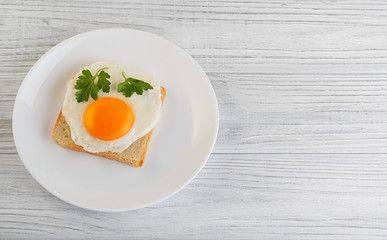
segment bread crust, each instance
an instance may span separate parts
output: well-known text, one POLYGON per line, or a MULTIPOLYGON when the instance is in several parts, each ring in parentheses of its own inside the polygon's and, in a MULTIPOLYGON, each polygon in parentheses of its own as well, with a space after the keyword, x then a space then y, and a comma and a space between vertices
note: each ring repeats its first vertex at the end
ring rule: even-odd
MULTIPOLYGON (((60 112, 52 132, 52 136, 55 142, 56 142, 61 146, 65 148, 81 152, 85 152, 91 154, 107 158, 107 159, 116 160, 120 162, 124 163, 137 168, 142 166, 145 158, 148 147, 153 131, 153 129, 144 136, 137 140, 121 153, 109 152, 104 152, 94 153, 86 151, 83 147, 78 145, 72 140, 71 135, 71 129, 61 111, 60 112)), ((161 86, 162 101, 163 103, 166 93, 165 88, 161 86)))

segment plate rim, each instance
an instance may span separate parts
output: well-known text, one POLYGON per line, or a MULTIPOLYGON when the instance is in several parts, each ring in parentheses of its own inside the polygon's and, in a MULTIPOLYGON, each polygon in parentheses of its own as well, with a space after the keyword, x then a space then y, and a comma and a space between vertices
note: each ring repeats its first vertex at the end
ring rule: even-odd
POLYGON ((22 163, 34 180, 40 184, 44 189, 57 198, 67 203, 77 207, 93 211, 104 212, 126 212, 148 207, 161 202, 169 198, 177 193, 187 186, 200 172, 208 160, 214 148, 217 138, 219 127, 219 107, 215 91, 206 73, 194 58, 183 49, 174 43, 164 38, 150 32, 128 28, 103 28, 101 29, 87 31, 73 36, 61 41, 43 54, 32 66, 24 78, 19 88, 14 101, 12 116, 12 132, 16 150, 22 163), (64 45, 83 36, 100 32, 104 32, 105 31, 118 31, 137 32, 148 35, 172 46, 182 53, 193 63, 205 78, 208 81, 205 81, 210 90, 213 106, 215 109, 215 126, 212 132, 212 143, 209 149, 210 149, 197 171, 182 185, 164 196, 148 203, 138 205, 134 207, 104 208, 99 208, 87 206, 83 204, 80 204, 50 190, 45 183, 35 176, 35 173, 33 173, 20 155, 20 151, 21 147, 18 143, 18 138, 16 132, 16 110, 20 100, 22 92, 31 75, 45 58, 51 55, 52 52, 64 45))

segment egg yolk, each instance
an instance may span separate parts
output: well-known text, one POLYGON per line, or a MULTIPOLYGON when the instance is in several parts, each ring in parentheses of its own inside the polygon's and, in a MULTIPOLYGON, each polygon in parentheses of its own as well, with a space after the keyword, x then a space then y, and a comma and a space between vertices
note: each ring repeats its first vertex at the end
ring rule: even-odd
POLYGON ((104 141, 114 140, 119 138, 125 135, 132 127, 135 119, 134 114, 131 108, 123 101, 119 99, 111 97, 103 97, 105 98, 100 98, 90 104, 86 109, 84 113, 83 120, 84 125, 89 134, 94 137, 104 141))

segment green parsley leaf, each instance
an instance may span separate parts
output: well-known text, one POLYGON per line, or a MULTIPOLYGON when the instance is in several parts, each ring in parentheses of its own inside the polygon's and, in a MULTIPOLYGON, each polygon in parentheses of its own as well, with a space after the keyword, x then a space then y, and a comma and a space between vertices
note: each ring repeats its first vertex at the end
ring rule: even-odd
POLYGON ((122 72, 122 74, 125 80, 124 82, 118 84, 117 88, 117 92, 122 92, 125 97, 131 97, 134 92, 138 94, 138 95, 142 95, 143 91, 145 91, 153 88, 150 84, 141 80, 132 78, 126 78, 124 74, 124 72, 122 72))
POLYGON ((110 92, 110 84, 111 84, 109 80, 110 76, 109 74, 103 71, 101 71, 98 76, 98 79, 97 84, 98 88, 104 90, 102 91, 106 93, 110 92))
POLYGON ((110 80, 109 82, 110 75, 104 71, 102 71, 107 69, 108 68, 103 68, 98 70, 96 74, 93 76, 90 71, 91 70, 86 69, 82 71, 82 75, 79 76, 74 87, 74 88, 78 90, 75 94, 78 103, 85 101, 85 102, 88 101, 90 96, 95 100, 99 99, 98 98, 98 93, 101 88, 104 92, 109 92, 110 90, 110 80), (96 85, 95 80, 98 76, 98 80, 96 85))

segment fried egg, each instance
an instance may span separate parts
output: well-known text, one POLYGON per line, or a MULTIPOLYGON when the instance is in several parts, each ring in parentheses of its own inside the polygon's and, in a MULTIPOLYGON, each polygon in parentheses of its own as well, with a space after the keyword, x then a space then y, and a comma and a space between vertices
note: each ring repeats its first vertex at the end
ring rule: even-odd
POLYGON ((151 74, 138 71, 118 63, 106 62, 97 62, 80 70, 68 83, 62 110, 63 115, 71 129, 71 139, 78 145, 82 146, 85 150, 93 153, 109 151, 119 153, 123 151, 138 139, 145 135, 153 129, 160 117, 161 105, 161 95, 159 82, 151 74), (88 101, 78 103, 75 94, 77 91, 74 87, 79 76, 82 75, 82 70, 88 69, 93 76, 100 68, 108 68, 104 71, 110 75, 110 92, 106 93, 99 90, 97 101, 90 97, 88 101), (141 80, 150 84, 154 88, 144 91, 141 96, 135 93, 130 97, 125 97, 122 92, 117 92, 117 85, 124 81, 122 71, 125 76, 141 80))

